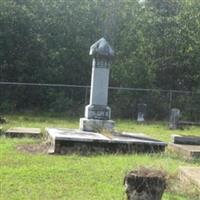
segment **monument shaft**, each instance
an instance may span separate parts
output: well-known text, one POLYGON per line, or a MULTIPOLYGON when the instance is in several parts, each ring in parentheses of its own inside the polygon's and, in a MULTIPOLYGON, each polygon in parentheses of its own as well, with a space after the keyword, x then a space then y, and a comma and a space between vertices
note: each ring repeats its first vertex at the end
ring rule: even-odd
POLYGON ((102 105, 107 106, 108 93, 109 75, 109 68, 95 67, 95 65, 98 61, 96 62, 94 58, 93 63, 92 74, 91 85, 90 102, 91 105, 102 105))

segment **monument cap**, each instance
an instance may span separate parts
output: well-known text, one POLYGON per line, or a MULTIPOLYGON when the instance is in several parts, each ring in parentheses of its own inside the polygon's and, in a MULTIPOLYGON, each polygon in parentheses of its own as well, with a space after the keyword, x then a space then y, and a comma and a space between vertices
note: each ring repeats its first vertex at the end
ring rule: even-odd
POLYGON ((96 57, 103 57, 112 58, 114 55, 114 51, 107 41, 106 42, 105 38, 101 38, 101 39, 94 43, 90 48, 89 56, 90 55, 96 57))

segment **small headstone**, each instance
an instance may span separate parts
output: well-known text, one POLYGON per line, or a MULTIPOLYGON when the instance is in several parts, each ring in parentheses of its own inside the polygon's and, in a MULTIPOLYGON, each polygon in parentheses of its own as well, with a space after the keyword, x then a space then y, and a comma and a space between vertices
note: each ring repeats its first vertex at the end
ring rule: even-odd
POLYGON ((0 116, 0 124, 2 124, 7 123, 7 122, 6 118, 0 116))
POLYGON ((193 145, 200 145, 200 136, 184 136, 176 135, 172 135, 172 139, 174 144, 178 144, 193 145))
POLYGON ((147 104, 138 104, 138 111, 137 122, 144 122, 145 121, 145 117, 146 113, 147 104))
MULTIPOLYGON (((186 184, 192 186, 197 187, 200 193, 200 167, 181 167, 180 170, 180 174, 179 172, 180 179, 183 184, 186 184)), ((200 194, 199 192, 199 196, 200 198, 200 194)))
POLYGON ((41 137, 41 129, 37 128, 27 128, 15 127, 17 128, 12 128, 8 129, 5 133, 6 136, 11 137, 20 137, 18 138, 25 137, 30 137, 37 138, 41 137))
POLYGON ((126 188, 127 200, 161 200, 163 194, 166 187, 166 180, 165 176, 167 176, 162 171, 143 168, 141 169, 132 171, 127 175, 126 176, 124 180, 124 184, 126 188))
POLYGON ((169 128, 174 130, 178 128, 180 116, 180 110, 175 108, 174 108, 171 110, 169 124, 169 128))
POLYGON ((170 143, 172 144, 169 144, 170 151, 171 149, 173 153, 174 152, 186 159, 200 158, 200 146, 198 145, 186 145, 176 144, 170 143))

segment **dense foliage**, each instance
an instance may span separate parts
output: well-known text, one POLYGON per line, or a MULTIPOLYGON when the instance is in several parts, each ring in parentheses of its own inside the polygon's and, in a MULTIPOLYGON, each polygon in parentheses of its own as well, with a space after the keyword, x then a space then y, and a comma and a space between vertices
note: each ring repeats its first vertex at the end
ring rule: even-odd
MULTIPOLYGON (((111 43, 116 53, 116 57, 112 67, 111 76, 111 86, 169 89, 186 90, 198 91, 200 88, 200 8, 200 0, 194 0, 83 0, 0 0, 0 81, 75 84, 86 85, 90 85, 91 63, 88 53, 90 45, 103 36, 111 43)), ((77 101, 85 96, 84 91, 77 90, 69 91, 49 89, 15 87, 11 89, 1 86, 1 92, 8 101, 2 100, 4 104, 1 108, 8 104, 15 108, 30 107, 38 107, 46 109, 62 110, 61 104, 65 107, 73 105, 70 98, 66 99, 66 93, 69 98, 69 93, 73 95, 77 101)), ((131 97, 127 94, 123 101, 128 102, 131 97)), ((114 98, 117 103, 117 95, 112 94, 110 98, 114 98)), ((150 101, 155 102, 155 97, 150 101)))

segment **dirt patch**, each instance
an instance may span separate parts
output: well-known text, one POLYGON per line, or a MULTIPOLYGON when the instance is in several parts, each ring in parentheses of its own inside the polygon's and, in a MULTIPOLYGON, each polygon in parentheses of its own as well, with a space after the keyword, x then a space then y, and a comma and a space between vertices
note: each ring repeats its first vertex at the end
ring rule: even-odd
POLYGON ((17 151, 28 153, 35 154, 47 154, 49 149, 50 144, 46 142, 42 143, 36 144, 24 144, 18 145, 16 149, 17 149, 17 151))

